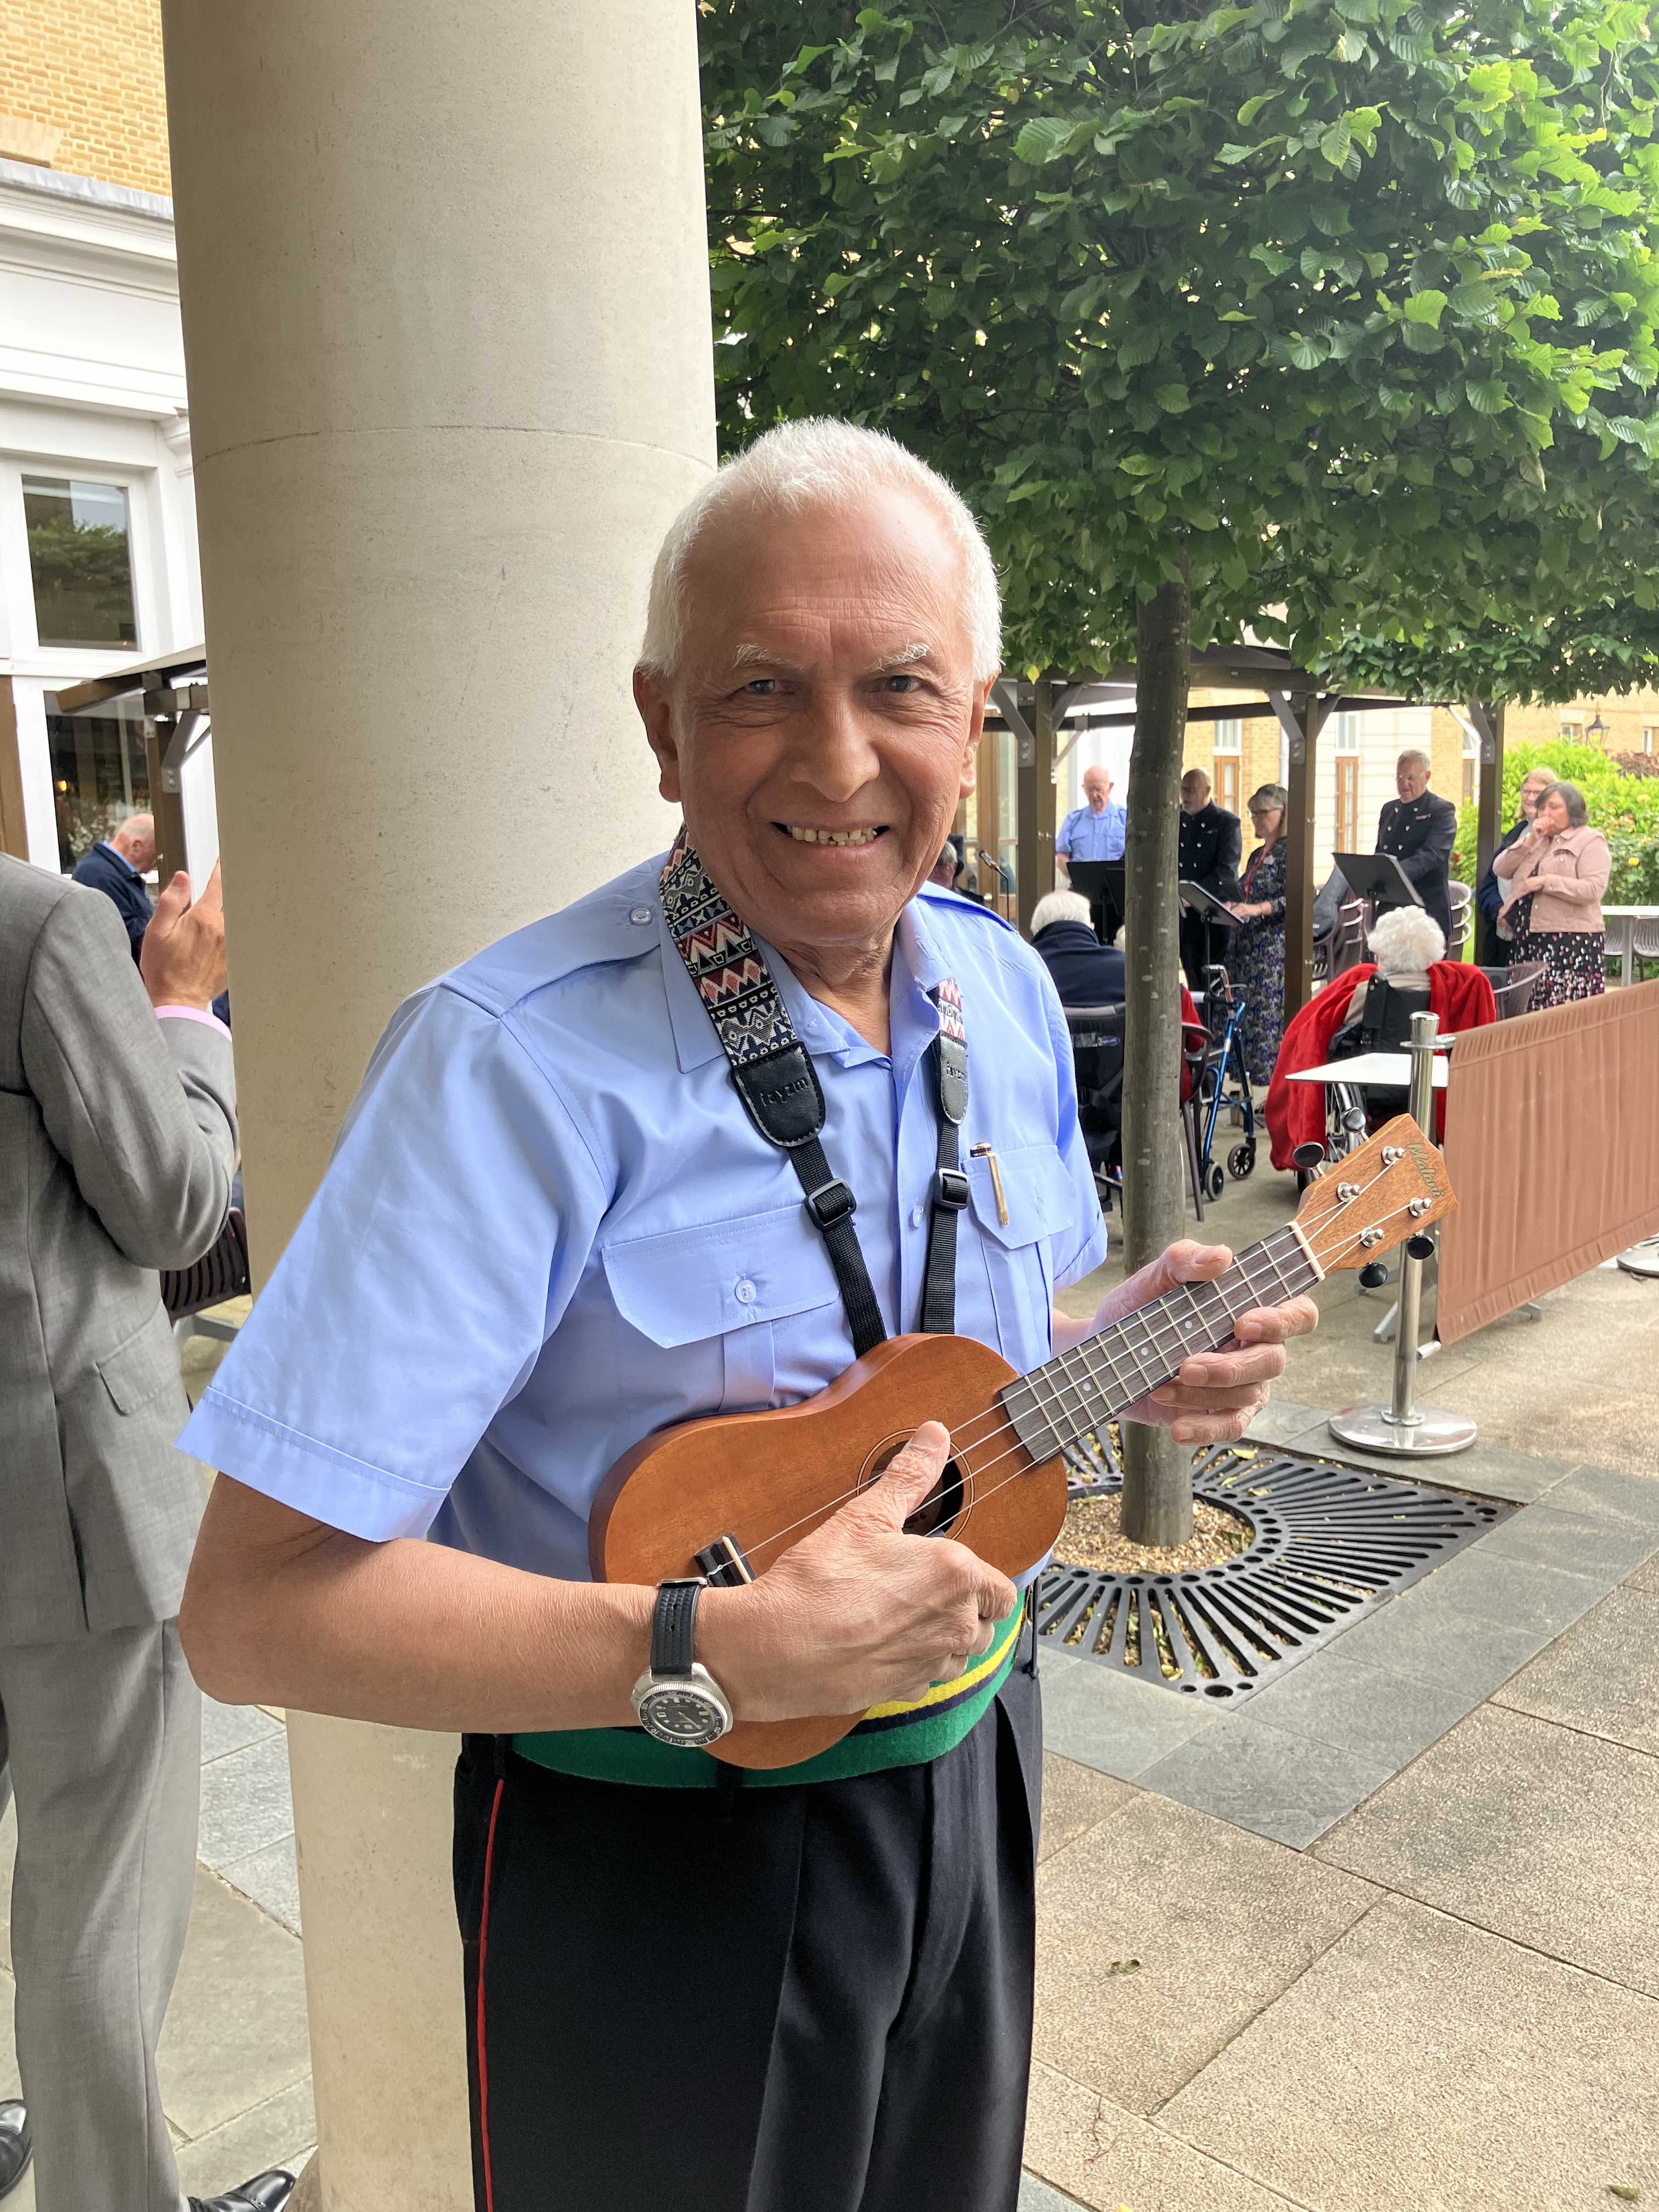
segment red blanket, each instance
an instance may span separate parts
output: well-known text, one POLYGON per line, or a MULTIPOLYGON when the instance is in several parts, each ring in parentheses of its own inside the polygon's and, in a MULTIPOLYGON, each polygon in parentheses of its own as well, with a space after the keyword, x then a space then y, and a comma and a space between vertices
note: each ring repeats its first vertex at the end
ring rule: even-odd
MULTIPOLYGON (((1270 1137, 1272 1164, 1278 1170, 1290 1169, 1296 1147, 1305 1142, 1322 1140, 1325 1134, 1325 1103, 1323 1085, 1289 1081, 1292 1073, 1325 1064, 1332 1040, 1345 1024, 1356 987, 1376 974, 1374 965, 1360 964, 1344 971, 1297 1014, 1285 1030, 1267 1093, 1264 1115, 1270 1137)), ((1430 968, 1431 1007, 1443 1030, 1453 1033, 1490 1024, 1497 1018, 1492 985, 1478 968, 1462 963, 1441 961, 1430 968)))

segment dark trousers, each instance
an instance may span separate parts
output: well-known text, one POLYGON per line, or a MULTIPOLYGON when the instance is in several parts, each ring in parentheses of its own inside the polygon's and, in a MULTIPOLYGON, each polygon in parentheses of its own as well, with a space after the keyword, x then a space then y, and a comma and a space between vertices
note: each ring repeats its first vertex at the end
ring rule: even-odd
POLYGON ((554 1775, 479 1737, 465 1741, 456 1782, 455 1884, 465 1951, 476 2206, 483 2212, 1015 2212, 1031 2034, 1035 1850, 1040 1796, 1040 1721, 1036 1677, 1018 1669, 969 1737, 933 1763, 817 1785, 681 1791, 599 1784, 554 1775))

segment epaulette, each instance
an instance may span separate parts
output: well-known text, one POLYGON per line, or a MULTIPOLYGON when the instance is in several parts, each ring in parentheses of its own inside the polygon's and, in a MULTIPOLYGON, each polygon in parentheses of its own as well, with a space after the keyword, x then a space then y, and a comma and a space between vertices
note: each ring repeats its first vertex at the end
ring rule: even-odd
POLYGON ((659 859, 630 870, 561 910, 537 920, 490 945, 441 979, 444 985, 489 1012, 500 1015, 538 991, 588 968, 635 960, 659 949, 659 859))
POLYGON ((918 896, 927 899, 932 908, 945 908, 953 913, 965 911, 1017 937, 1020 934, 1016 927, 992 908, 928 881, 923 883, 918 896))

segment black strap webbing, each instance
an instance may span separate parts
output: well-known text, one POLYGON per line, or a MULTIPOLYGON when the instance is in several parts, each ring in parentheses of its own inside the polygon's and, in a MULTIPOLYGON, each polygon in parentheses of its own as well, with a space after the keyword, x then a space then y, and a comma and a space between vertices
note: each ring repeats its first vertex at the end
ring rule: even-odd
POLYGON ((929 1054, 939 1121, 939 1145, 920 1323, 921 1333, 954 1333, 957 1215, 968 1201, 969 1183, 959 1164, 959 1130, 967 1106, 967 1066, 965 1043, 943 1028, 929 1054))

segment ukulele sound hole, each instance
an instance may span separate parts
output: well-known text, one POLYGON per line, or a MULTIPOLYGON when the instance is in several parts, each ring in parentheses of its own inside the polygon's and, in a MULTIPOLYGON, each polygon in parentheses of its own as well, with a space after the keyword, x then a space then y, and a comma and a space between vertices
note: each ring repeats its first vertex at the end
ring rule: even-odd
MULTIPOLYGON (((916 1509, 905 1519, 905 1533, 918 1535, 944 1534, 950 1530, 962 1516, 965 1504, 963 1472, 954 1459, 947 1462, 933 1489, 916 1509)), ((890 1441, 878 1452, 866 1469, 865 1480, 870 1482, 881 1475, 909 1439, 902 1436, 890 1441)))

